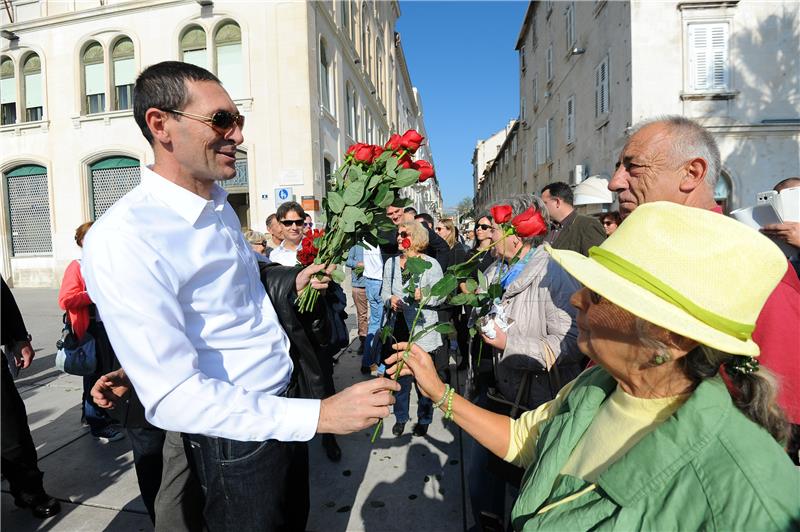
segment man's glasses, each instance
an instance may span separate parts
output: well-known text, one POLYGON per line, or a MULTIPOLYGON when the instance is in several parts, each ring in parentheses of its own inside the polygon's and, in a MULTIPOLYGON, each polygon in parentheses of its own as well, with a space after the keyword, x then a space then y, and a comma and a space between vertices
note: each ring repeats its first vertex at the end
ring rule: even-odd
POLYGON ((476 226, 476 230, 479 229, 484 230, 488 230, 492 229, 492 227, 491 225, 483 224, 477 224, 476 226))
POLYGON ((400 238, 409 238, 409 233, 404 231, 402 231, 398 233, 400 238))
POLYGON ((281 224, 285 227, 290 227, 294 225, 298 227, 302 227, 304 225, 304 221, 300 219, 296 220, 281 220, 281 224))
POLYGON ((599 304, 602 300, 602 296, 599 294, 591 290, 589 290, 590 301, 595 305, 599 304))
POLYGON ((244 125, 245 117, 238 113, 232 113, 228 111, 222 110, 216 112, 211 116, 199 115, 171 109, 166 109, 164 111, 188 117, 206 123, 215 129, 220 130, 227 134, 237 126, 242 129, 244 125))
POLYGON ((601 223, 605 226, 608 226, 615 225, 615 222, 611 221, 604 221, 601 223))

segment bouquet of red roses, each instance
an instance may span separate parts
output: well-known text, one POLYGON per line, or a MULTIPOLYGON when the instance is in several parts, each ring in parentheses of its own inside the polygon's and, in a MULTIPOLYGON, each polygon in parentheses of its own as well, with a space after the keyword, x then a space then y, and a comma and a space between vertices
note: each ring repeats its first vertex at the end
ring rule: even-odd
POLYGON ((315 244, 315 242, 324 235, 324 230, 314 229, 306 232, 301 242, 300 249, 297 253, 297 261, 301 266, 306 267, 312 265, 317 256, 319 251, 315 244))
MULTIPOLYGON (((348 148, 343 165, 330 177, 329 190, 322 202, 325 231, 313 240, 313 244, 318 251, 312 263, 326 265, 339 264, 345 260, 350 249, 363 241, 375 247, 386 242, 380 236, 381 232, 393 229, 394 225, 386 214, 386 208, 391 205, 405 207, 411 202, 400 195, 402 189, 435 176, 434 169, 428 161, 412 159, 425 138, 414 130, 408 130, 403 135, 393 134, 384 146, 357 143, 348 148)), ((301 312, 312 310, 319 294, 309 283, 298 296, 298 307, 301 312)), ((335 281, 340 282, 344 279, 344 273, 337 269, 332 274, 335 281)))

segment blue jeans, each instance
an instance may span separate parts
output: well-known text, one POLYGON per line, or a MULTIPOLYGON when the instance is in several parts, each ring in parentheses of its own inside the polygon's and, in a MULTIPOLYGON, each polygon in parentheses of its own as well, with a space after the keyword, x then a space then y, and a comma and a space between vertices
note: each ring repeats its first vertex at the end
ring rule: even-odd
POLYGON ((183 434, 190 468, 201 484, 203 496, 203 520, 209 532, 237 530, 243 532, 290 530, 305 530, 309 507, 308 450, 306 442, 282 442, 275 440, 259 441, 241 441, 198 435, 183 434))
POLYGON ((375 336, 379 331, 383 317, 384 306, 381 294, 382 280, 364 278, 366 295, 369 306, 369 318, 367 334, 365 342, 365 346, 362 357, 362 366, 367 367, 380 362, 380 350, 373 346, 373 341, 375 336))
POLYGON ((401 389, 396 395, 396 401, 394 405, 394 413, 397 423, 406 423, 409 419, 409 410, 411 383, 414 382, 418 399, 417 418, 417 423, 423 425, 427 425, 432 422, 433 412, 433 403, 430 399, 426 398, 420 393, 419 388, 412 376, 404 376, 397 379, 401 385, 401 389))

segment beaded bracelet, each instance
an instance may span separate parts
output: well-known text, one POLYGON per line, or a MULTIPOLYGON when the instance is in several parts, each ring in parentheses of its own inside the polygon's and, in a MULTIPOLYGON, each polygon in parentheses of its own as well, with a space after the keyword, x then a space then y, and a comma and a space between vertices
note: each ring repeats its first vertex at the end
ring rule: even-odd
POLYGON ((442 406, 445 402, 447 398, 448 394, 451 389, 450 385, 446 383, 446 387, 443 396, 438 401, 433 404, 433 408, 434 410, 442 406))
POLYGON ((455 392, 454 388, 450 388, 448 393, 447 404, 447 409, 444 416, 444 419, 449 420, 453 420, 453 410, 452 408, 454 392, 455 392))

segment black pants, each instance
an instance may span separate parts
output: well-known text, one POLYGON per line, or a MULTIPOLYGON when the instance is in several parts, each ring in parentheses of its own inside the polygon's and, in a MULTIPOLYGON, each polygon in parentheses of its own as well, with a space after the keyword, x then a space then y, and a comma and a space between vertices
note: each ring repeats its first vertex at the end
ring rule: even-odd
POLYGON ((304 531, 309 511, 308 452, 306 442, 282 442, 275 440, 260 442, 244 442, 221 438, 183 434, 190 467, 199 480, 203 491, 203 516, 206 526, 210 532, 235 530, 239 532, 274 531, 304 531))
POLYGON ((16 496, 23 492, 35 495, 43 493, 42 473, 37 466, 38 458, 28 424, 27 415, 24 403, 20 396, 9 370, 4 356, 0 363, 2 370, 2 379, 0 387, 2 397, 0 418, 2 430, 0 438, 2 442, 2 473, 9 482, 12 495, 16 496))
POLYGON ((141 495, 152 522, 155 523, 155 500, 160 486, 163 466, 162 453, 166 432, 162 429, 154 427, 138 427, 126 429, 132 448, 135 468, 141 495))

